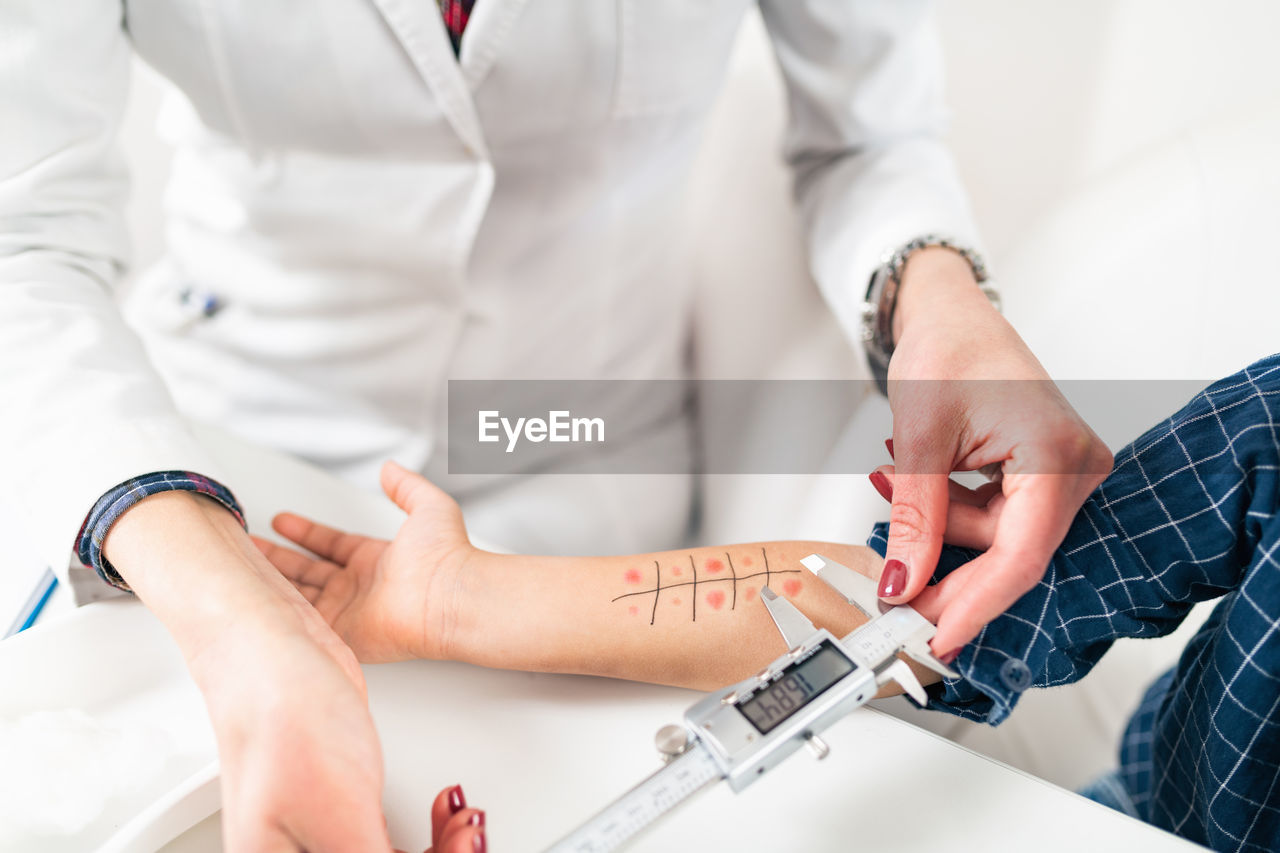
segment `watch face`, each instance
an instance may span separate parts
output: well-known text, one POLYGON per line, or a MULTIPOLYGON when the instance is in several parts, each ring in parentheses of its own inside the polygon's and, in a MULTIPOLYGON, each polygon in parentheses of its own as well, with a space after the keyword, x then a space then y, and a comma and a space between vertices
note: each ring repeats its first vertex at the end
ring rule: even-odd
POLYGON ((874 270, 869 286, 863 315, 864 321, 862 336, 866 350, 873 363, 879 362, 886 365, 892 353, 891 326, 893 311, 896 304, 897 285, 895 258, 874 270))

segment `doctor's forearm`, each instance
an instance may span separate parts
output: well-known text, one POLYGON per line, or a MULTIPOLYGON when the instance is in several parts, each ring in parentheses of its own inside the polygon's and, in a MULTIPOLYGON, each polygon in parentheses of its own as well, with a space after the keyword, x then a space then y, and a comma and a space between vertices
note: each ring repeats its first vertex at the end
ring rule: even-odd
POLYGON ((201 663, 228 633, 262 629, 276 632, 303 631, 301 614, 306 602, 264 561, 235 517, 216 502, 190 492, 172 491, 145 498, 118 519, 104 542, 104 555, 171 633, 199 682, 202 676, 201 663))
POLYGON ((227 850, 353 850, 391 853, 381 808, 382 757, 355 657, 291 585, 270 566, 231 513, 214 501, 188 492, 165 492, 141 500, 117 520, 104 542, 104 553, 174 637, 204 698, 219 748, 224 836, 227 850))
POLYGON ((800 565, 799 559, 816 551, 874 577, 879 571, 881 559, 866 547, 810 542, 773 542, 616 557, 578 558, 511 556, 478 552, 461 574, 447 653, 451 657, 493 667, 589 674, 709 689, 744 679, 786 650, 758 594, 764 584, 792 601, 817 625, 841 636, 865 622, 861 615, 800 565))

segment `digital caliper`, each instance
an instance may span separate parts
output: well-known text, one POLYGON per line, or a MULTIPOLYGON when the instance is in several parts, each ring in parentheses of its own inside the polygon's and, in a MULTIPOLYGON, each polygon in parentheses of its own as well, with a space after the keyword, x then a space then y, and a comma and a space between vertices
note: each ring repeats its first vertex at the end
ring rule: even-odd
POLYGON ((800 562, 871 620, 842 639, 814 626, 794 605, 765 586, 760 595, 789 650, 754 677, 704 697, 685 712, 683 725, 669 725, 660 730, 655 741, 667 764, 552 847, 547 853, 602 853, 619 848, 664 814, 716 781, 726 780, 737 793, 806 744, 820 760, 830 752, 819 733, 874 697, 881 685, 894 680, 922 706, 926 701, 924 689, 907 664, 898 658, 899 652, 946 677, 959 676, 933 655, 928 644, 936 628, 909 605, 890 606, 879 601, 875 582, 854 570, 815 554, 800 562))

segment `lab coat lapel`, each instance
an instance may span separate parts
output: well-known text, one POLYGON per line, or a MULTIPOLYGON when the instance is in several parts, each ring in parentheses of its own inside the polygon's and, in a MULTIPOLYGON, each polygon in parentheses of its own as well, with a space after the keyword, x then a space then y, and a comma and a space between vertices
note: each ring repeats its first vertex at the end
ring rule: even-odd
POLYGON ((461 61, 462 74, 471 92, 475 92, 494 63, 504 41, 528 0, 478 0, 464 34, 461 61))
POLYGON ((465 144, 477 152, 487 154, 482 131, 467 82, 452 49, 438 4, 429 0, 372 0, 403 47, 416 68, 435 95, 445 115, 465 144))

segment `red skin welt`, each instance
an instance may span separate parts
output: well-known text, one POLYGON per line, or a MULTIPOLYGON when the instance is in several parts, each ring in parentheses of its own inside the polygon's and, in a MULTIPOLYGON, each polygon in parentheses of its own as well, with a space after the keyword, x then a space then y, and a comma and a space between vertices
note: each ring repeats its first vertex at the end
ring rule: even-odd
POLYGON ((724 605, 726 597, 724 592, 719 590, 710 591, 706 596, 706 603, 714 610, 720 610, 724 605))
POLYGON ((671 572, 676 576, 682 576, 682 568, 676 566, 671 567, 671 572))
POLYGON ((757 593, 754 588, 747 588, 744 593, 744 597, 745 601, 752 601, 756 597, 757 593))
POLYGON ((784 582, 783 586, 784 592, 786 596, 792 598, 798 595, 802 588, 801 581, 790 579, 784 582))
POLYGON ((628 609, 629 615, 634 616, 638 615, 639 609, 635 606, 630 606, 628 609))
POLYGON ((742 566, 748 568, 753 565, 753 561, 750 557, 746 557, 741 560, 742 566))
POLYGON ((720 572, 724 569, 724 565, 720 560, 712 558, 706 561, 704 565, 706 571, 711 574, 715 574, 720 572))
POLYGON ((628 569, 624 574, 624 581, 629 584, 638 584, 641 580, 641 575, 639 571, 633 568, 634 569, 628 569))

